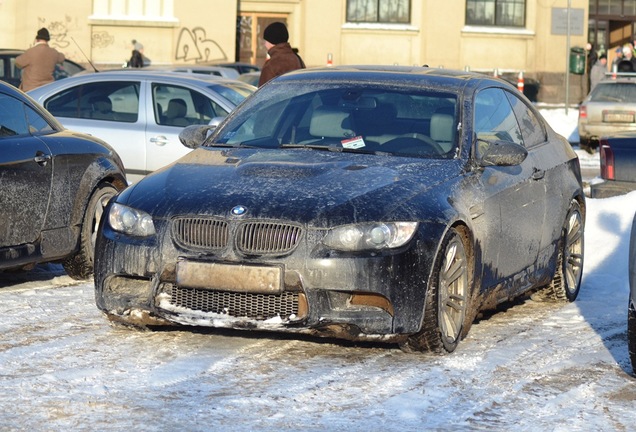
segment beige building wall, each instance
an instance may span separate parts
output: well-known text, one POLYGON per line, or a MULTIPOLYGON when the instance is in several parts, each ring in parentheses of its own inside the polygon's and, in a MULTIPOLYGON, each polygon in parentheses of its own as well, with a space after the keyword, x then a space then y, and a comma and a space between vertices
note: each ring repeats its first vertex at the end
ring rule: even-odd
MULTIPOLYGON (((296 47, 309 67, 324 66, 330 57, 333 65, 357 64, 414 65, 483 71, 521 71, 542 81, 542 90, 548 97, 558 97, 565 73, 568 53, 566 35, 551 35, 552 8, 564 8, 583 9, 586 18, 589 0, 527 0, 525 28, 516 30, 465 26, 465 0, 411 0, 411 23, 407 25, 355 24, 346 22, 346 0, 118 0, 0 0, 0 47, 25 49, 32 45, 36 30, 45 25, 52 34, 52 44, 72 60, 87 65, 86 54, 99 68, 119 68, 130 56, 132 47, 131 40, 136 39, 144 45, 144 54, 156 65, 174 63, 193 63, 207 61, 235 61, 237 48, 236 19, 241 14, 250 14, 255 17, 280 17, 287 21, 292 46, 296 47), (127 7, 130 13, 122 17, 110 9, 127 7), (140 9, 150 7, 150 13, 140 9)), ((584 47, 587 39, 587 18, 584 33, 570 37, 571 46, 584 47)), ((252 41, 257 50, 262 45, 262 28, 254 28, 252 41)), ((574 86, 582 80, 575 75, 574 86)))
POLYGON ((33 0, 0 0, 0 22, 4 30, 0 34, 0 47, 26 49, 32 46, 38 28, 47 27, 51 35, 50 44, 63 53, 70 59, 87 66, 88 58, 99 68, 119 68, 130 58, 133 38, 144 45, 144 54, 155 64, 190 63, 201 61, 234 61, 236 41, 236 19, 238 8, 238 0, 165 0, 161 2, 112 2, 120 4, 130 4, 129 9, 134 13, 125 17, 99 5, 99 0, 49 0, 45 2, 33 0), (145 14, 140 6, 152 3, 163 5, 155 8, 149 7, 145 14))

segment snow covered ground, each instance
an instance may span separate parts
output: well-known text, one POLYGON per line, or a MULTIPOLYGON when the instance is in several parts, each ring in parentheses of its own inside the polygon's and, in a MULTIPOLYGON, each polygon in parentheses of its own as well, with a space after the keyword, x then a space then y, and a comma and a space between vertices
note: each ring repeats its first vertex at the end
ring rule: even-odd
MULTIPOLYGON (((626 343, 627 300, 628 296, 627 265, 629 234, 636 205, 636 192, 620 197, 588 200, 584 273, 580 297, 572 304, 541 303, 526 299, 479 320, 453 355, 405 354, 392 345, 354 344, 292 336, 223 331, 180 331, 142 332, 111 327, 94 305, 93 284, 72 282, 58 266, 43 266, 30 273, 0 276, 0 430, 83 430, 205 431, 214 430, 251 431, 370 431, 476 430, 501 431, 633 431, 636 424, 636 379, 632 376, 626 343)), ((567 118, 558 124, 568 130, 567 118)))

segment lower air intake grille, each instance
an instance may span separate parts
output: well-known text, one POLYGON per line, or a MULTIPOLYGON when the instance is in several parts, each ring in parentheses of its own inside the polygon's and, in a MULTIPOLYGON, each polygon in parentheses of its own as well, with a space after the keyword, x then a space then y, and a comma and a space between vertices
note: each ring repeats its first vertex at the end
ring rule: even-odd
POLYGON ((167 284, 164 291, 171 296, 170 303, 175 306, 200 311, 222 314, 240 318, 247 318, 257 320, 265 320, 279 316, 283 319, 287 319, 292 315, 298 315, 298 303, 299 297, 298 293, 287 292, 277 295, 226 292, 179 287, 167 284))

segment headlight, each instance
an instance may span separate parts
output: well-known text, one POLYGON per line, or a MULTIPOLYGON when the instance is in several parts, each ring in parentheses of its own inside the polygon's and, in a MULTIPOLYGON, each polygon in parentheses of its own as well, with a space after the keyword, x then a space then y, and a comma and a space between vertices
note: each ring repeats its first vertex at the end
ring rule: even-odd
POLYGON ((328 232, 323 241, 325 245, 333 249, 348 251, 372 250, 396 248, 402 246, 408 242, 413 236, 417 227, 417 222, 391 222, 387 223, 372 223, 347 225, 332 229, 328 232))
POLYGON ((131 236, 144 237, 151 236, 155 234, 154 224, 150 215, 145 212, 123 205, 115 203, 111 207, 108 217, 108 221, 110 225, 114 230, 131 236))

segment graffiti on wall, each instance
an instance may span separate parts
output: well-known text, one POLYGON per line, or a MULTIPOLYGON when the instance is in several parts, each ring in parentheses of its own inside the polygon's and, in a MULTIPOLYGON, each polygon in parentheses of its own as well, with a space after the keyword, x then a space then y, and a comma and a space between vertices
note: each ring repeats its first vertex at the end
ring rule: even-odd
POLYGON ((48 43, 52 46, 62 49, 68 48, 71 43, 68 35, 70 26, 72 22, 72 18, 67 14, 63 20, 53 21, 48 21, 44 18, 38 16, 38 28, 45 27, 48 29, 51 39, 48 43))
POLYGON ((91 39, 91 43, 93 48, 105 48, 109 46, 114 44, 115 39, 113 35, 112 35, 107 31, 99 31, 93 33, 91 39))
POLYGON ((218 43, 211 39, 207 39, 205 30, 201 27, 197 27, 190 29, 186 28, 182 28, 179 35, 175 56, 175 60, 181 60, 187 62, 193 62, 197 63, 219 61, 227 61, 228 57, 218 43))

